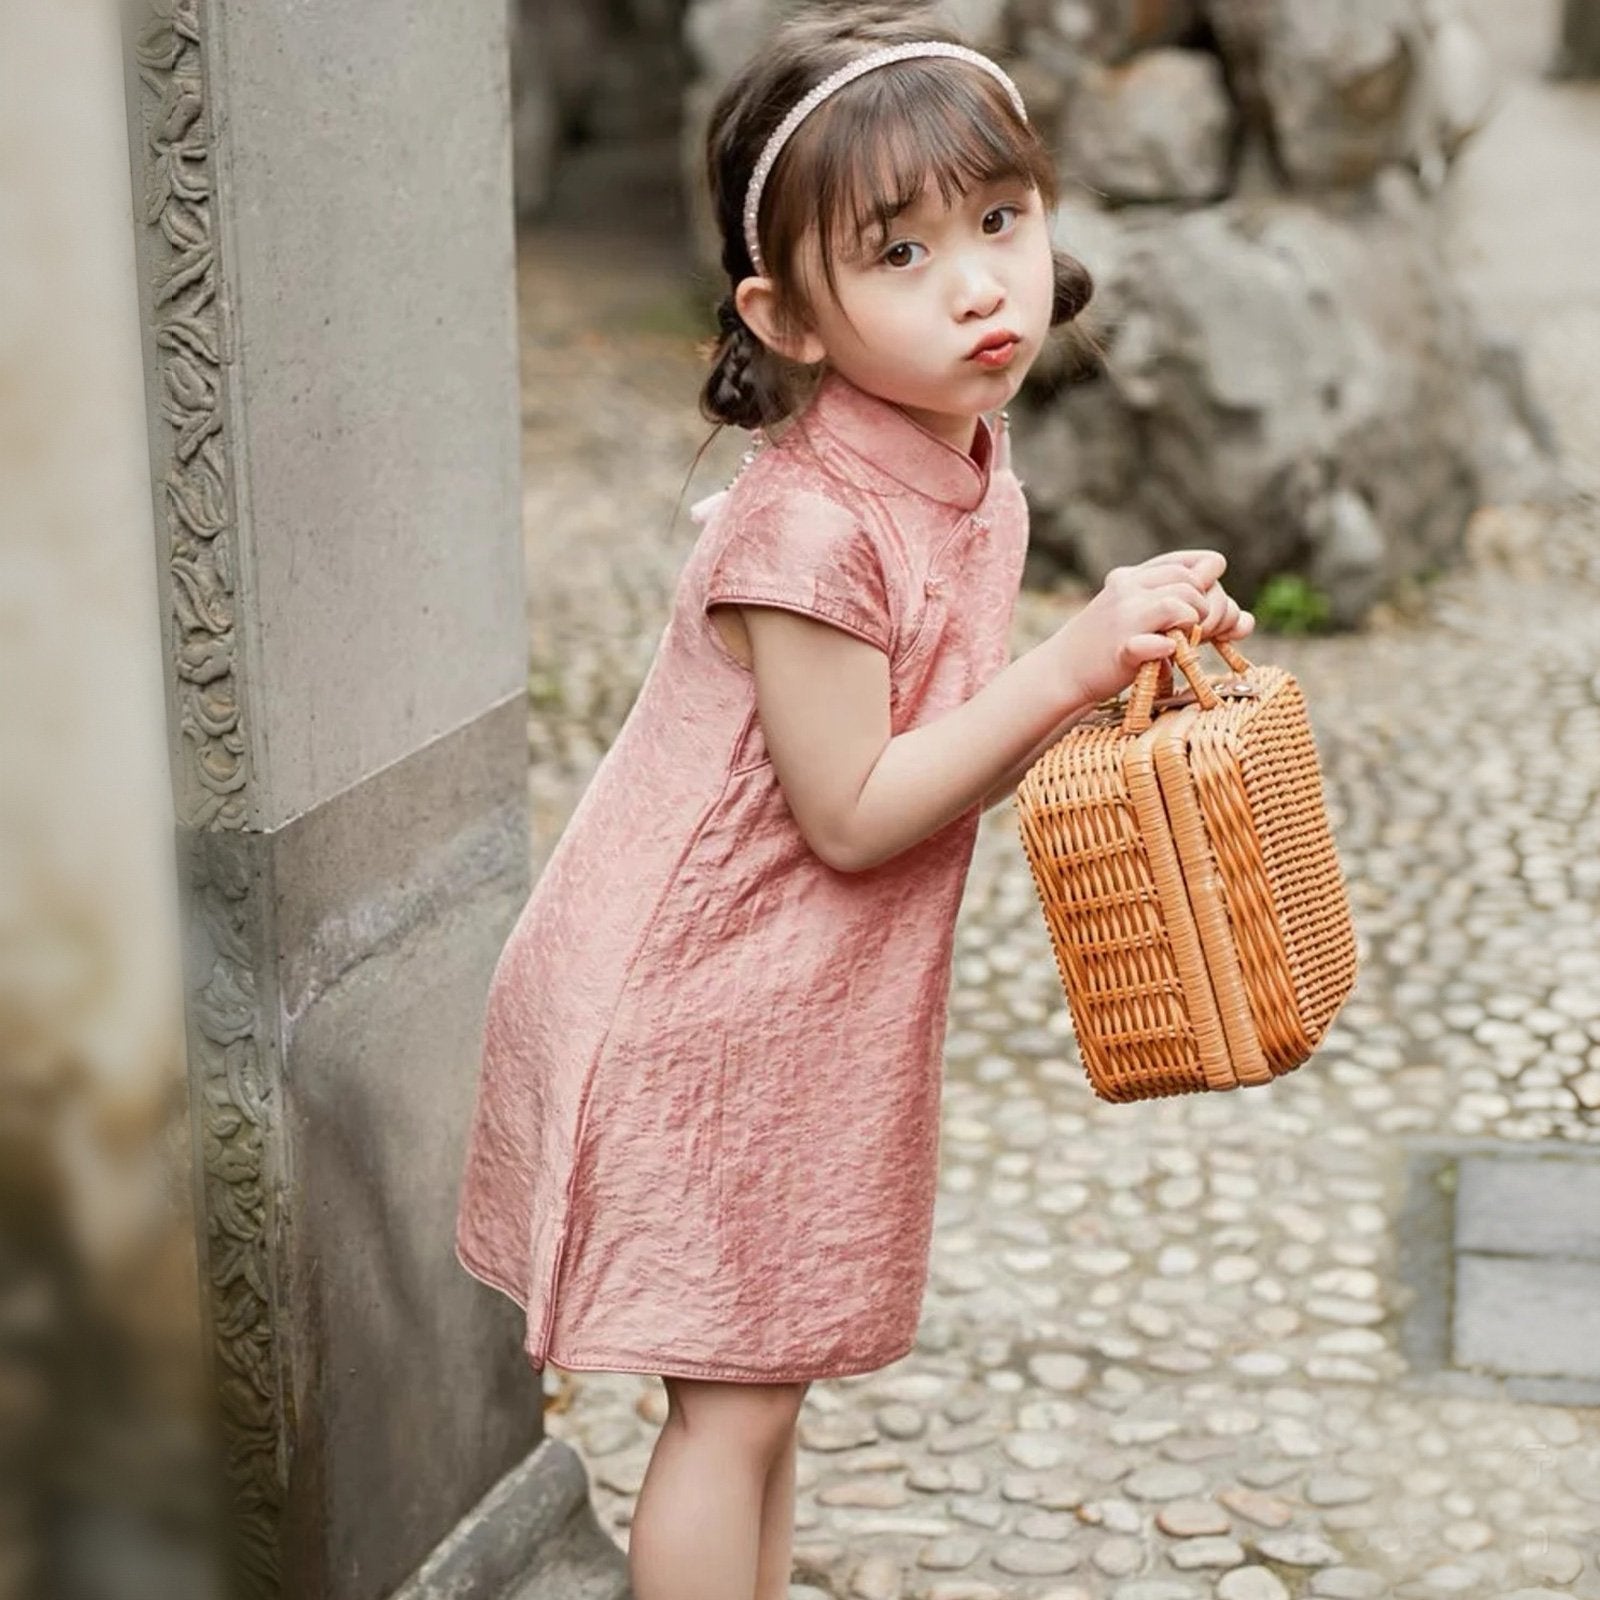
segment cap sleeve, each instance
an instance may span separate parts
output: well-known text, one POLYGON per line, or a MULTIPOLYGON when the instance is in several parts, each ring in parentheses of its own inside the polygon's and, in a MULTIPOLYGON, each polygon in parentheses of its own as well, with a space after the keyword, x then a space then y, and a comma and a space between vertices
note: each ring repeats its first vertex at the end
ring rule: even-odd
POLYGON ((872 534, 850 510, 816 491, 769 481, 745 485, 751 491, 726 507, 727 516, 708 569, 703 608, 725 602, 767 605, 805 614, 846 631, 888 653, 895 633, 889 589, 872 534))

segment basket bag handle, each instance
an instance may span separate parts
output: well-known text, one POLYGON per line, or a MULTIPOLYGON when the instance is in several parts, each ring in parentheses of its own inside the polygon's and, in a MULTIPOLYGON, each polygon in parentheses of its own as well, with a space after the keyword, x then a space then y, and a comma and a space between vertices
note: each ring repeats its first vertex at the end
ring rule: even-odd
MULTIPOLYGON (((1172 695, 1172 663, 1174 658, 1193 689, 1196 701, 1204 709, 1214 708, 1219 702, 1216 687, 1201 668, 1196 647, 1201 624, 1197 622, 1189 628, 1177 627, 1163 630, 1174 643, 1174 656, 1151 659, 1140 666, 1125 704, 1121 733, 1129 735, 1141 734, 1148 729, 1157 699, 1166 700, 1172 695)), ((1209 641, 1233 670, 1233 674, 1243 676, 1252 664, 1227 640, 1213 638, 1209 641)), ((1217 686, 1227 681, 1225 677, 1218 677, 1217 686)))

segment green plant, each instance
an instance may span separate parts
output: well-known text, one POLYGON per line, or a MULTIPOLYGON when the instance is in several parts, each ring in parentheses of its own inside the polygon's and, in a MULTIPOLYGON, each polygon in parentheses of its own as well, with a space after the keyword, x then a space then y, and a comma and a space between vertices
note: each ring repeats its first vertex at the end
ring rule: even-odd
POLYGON ((557 671, 533 663, 528 671, 527 690, 529 702, 533 707, 546 711, 561 711, 566 704, 562 681, 557 671))
POLYGON ((1268 577, 1261 586, 1250 607, 1263 631, 1289 635, 1321 632, 1327 629, 1332 609, 1326 595, 1301 574, 1279 573, 1268 577))

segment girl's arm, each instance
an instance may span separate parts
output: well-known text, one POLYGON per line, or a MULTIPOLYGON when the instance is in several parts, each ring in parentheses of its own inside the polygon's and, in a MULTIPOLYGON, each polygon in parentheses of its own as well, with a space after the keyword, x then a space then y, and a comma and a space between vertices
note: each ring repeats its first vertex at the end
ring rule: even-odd
POLYGON ((1083 718, 1092 707, 1092 703, 1075 709, 1047 734, 983 796, 982 805, 985 811, 1012 796, 1017 786, 1038 758, 1058 741, 1069 729, 1083 718))
POLYGON ((1199 624, 1201 636, 1243 637, 1254 625, 1216 581, 1226 563, 1220 551, 1187 550, 1165 553, 1134 566, 1113 568, 1092 602, 1053 634, 1013 661, 972 697, 928 723, 891 735, 889 660, 883 648, 802 610, 742 601, 707 601, 708 613, 721 603, 738 603, 750 645, 758 715, 774 771, 801 832, 820 858, 841 871, 863 870, 884 862, 1010 786, 1070 722, 1131 681, 1144 661, 1172 651, 1165 631, 1199 624))
POLYGON ((1060 733, 1063 721, 1090 709, 1095 697, 1077 688, 1067 638, 1060 632, 1015 659, 971 698, 931 721, 890 737, 888 659, 880 649, 813 618, 773 607, 740 606, 750 640, 759 716, 769 756, 799 828, 819 857, 840 871, 874 867, 936 831, 993 793, 1060 733))

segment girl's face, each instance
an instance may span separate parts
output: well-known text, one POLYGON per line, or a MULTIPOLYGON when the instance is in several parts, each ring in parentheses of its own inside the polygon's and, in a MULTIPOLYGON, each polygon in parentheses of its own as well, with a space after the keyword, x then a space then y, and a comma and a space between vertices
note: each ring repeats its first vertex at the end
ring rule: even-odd
POLYGON ((804 265, 818 323, 801 360, 826 360, 859 387, 899 405, 924 426, 964 450, 970 447, 977 415, 1001 408, 1015 395, 1050 329, 1054 276, 1050 232, 1040 193, 1024 178, 1004 178, 980 185, 946 206, 937 184, 928 182, 918 200, 890 223, 887 235, 870 237, 835 264, 839 300, 832 301, 820 269, 815 232, 806 240, 804 265), (1001 331, 1016 337, 1008 358, 990 365, 972 357, 975 344, 1001 331))

